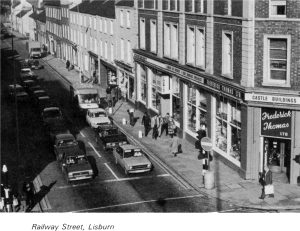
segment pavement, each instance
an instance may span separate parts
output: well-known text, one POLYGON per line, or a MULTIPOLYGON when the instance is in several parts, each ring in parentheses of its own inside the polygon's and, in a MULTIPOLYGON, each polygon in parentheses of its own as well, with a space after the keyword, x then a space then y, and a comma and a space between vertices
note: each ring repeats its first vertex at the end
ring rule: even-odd
MULTIPOLYGON (((210 162, 210 172, 213 172, 215 185, 214 189, 206 189, 204 185, 202 161, 198 159, 198 150, 195 149, 193 144, 183 139, 179 139, 182 145, 183 153, 179 154, 175 158, 171 153, 170 143, 172 139, 164 134, 156 140, 152 138, 152 130, 147 137, 139 138, 139 131, 144 131, 141 121, 144 112, 136 110, 134 116, 139 118, 133 128, 128 122, 130 119, 126 110, 133 107, 127 102, 120 100, 116 104, 111 115, 115 123, 128 137, 131 142, 140 146, 155 160, 159 160, 162 165, 169 169, 171 175, 175 178, 186 188, 190 188, 196 190, 200 193, 210 197, 218 198, 240 207, 268 210, 295 210, 300 209, 300 187, 296 185, 291 185, 287 183, 283 183, 274 181, 275 197, 271 198, 267 197, 263 200, 259 199, 262 187, 257 180, 246 180, 240 177, 237 172, 232 169, 216 158, 210 162), (123 124, 123 119, 127 120, 127 123, 123 124)), ((80 82, 79 73, 75 70, 68 71, 64 62, 51 55, 49 55, 41 61, 58 74, 70 84, 80 82)), ((97 84, 93 86, 98 89, 101 98, 106 97, 105 89, 97 84)))

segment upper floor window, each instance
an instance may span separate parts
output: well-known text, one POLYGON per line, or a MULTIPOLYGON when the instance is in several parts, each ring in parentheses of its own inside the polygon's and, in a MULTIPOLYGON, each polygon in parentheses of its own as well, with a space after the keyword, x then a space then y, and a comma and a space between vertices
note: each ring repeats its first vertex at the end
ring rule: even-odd
POLYGON ((222 75, 229 78, 233 78, 232 73, 233 75, 233 36, 232 32, 223 32, 222 39, 222 75))
POLYGON ((90 15, 89 20, 89 26, 92 30, 92 17, 90 15))
MULTIPOLYGON (((203 13, 204 7, 204 0, 186 0, 185 3, 185 11, 188 12, 199 13, 203 13)), ((177 2, 177 6, 178 8, 178 4, 177 2)), ((232 0, 227 0, 230 1, 232 0)))
POLYGON ((144 8, 145 7, 144 2, 144 0, 138 0, 138 7, 140 8, 144 8))
POLYGON ((130 23, 130 11, 127 11, 127 15, 126 20, 127 18, 126 22, 127 20, 127 28, 130 28, 131 24, 130 23))
POLYGON ((192 26, 188 26, 187 31, 187 63, 191 65, 204 68, 205 66, 205 33, 203 28, 200 28, 192 26))
POLYGON ((286 0, 270 0, 270 6, 269 13, 270 17, 286 17, 286 0))
POLYGON ((150 23, 151 26, 150 31, 150 48, 151 52, 156 53, 157 51, 157 29, 156 22, 155 20, 151 20, 150 23))
POLYGON ((111 62, 114 62, 114 44, 111 44, 111 62))
POLYGON ((113 20, 111 20, 110 23, 110 27, 111 35, 113 35, 113 20))
POLYGON ((94 30, 96 30, 96 25, 97 25, 96 21, 96 17, 94 17, 94 26, 93 24, 94 28, 93 26, 94 30))
POLYGON ((105 18, 104 23, 104 33, 108 34, 107 33, 107 20, 105 18))
POLYGON ((268 85, 275 86, 273 85, 284 87, 290 87, 290 65, 291 59, 290 55, 291 39, 290 35, 283 36, 277 35, 265 35, 264 42, 264 70, 263 85, 268 85))
POLYGON ((178 60, 178 26, 177 24, 169 23, 165 23, 164 28, 164 56, 170 58, 178 60))
POLYGON ((122 37, 121 42, 121 60, 125 61, 124 60, 124 53, 125 55, 124 50, 124 41, 122 37))
POLYGON ((131 43, 128 39, 127 44, 127 62, 130 63, 131 63, 131 59, 132 61, 131 56, 131 43))
POLYGON ((124 19, 123 10, 121 10, 120 13, 120 26, 124 27, 122 26, 124 26, 124 19))
POLYGON ((102 27, 103 21, 102 23, 102 19, 101 17, 99 22, 100 26, 100 32, 102 32, 102 27))
POLYGON ((141 18, 140 21, 140 47, 141 49, 145 49, 146 48, 145 45, 146 44, 145 39, 145 19, 141 18))

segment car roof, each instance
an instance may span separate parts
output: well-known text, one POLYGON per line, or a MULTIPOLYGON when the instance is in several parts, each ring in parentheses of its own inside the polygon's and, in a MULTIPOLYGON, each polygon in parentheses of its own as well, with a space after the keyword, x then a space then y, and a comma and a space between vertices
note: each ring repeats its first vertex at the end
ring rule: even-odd
POLYGON ((49 99, 50 100, 49 96, 42 96, 38 98, 40 99, 38 100, 45 100, 49 99))
POLYGON ((58 134, 60 135, 56 135, 56 139, 58 140, 71 139, 75 139, 75 137, 71 134, 58 134))
POLYGON ((91 109, 88 109, 88 111, 93 112, 107 112, 102 108, 95 108, 91 109))
POLYGON ((29 68, 22 68, 21 71, 31 71, 31 69, 29 68))
POLYGON ((120 146, 123 150, 138 149, 142 149, 138 146, 136 146, 131 144, 127 144, 126 145, 122 145, 120 146))
MULTIPOLYGON (((18 88, 23 87, 18 84, 16 84, 16 88, 18 88)), ((10 88, 14 88, 14 85, 9 85, 10 88)))
POLYGON ((50 108, 45 108, 44 111, 48 111, 57 110, 61 110, 57 107, 48 107, 50 108))
POLYGON ((22 82, 25 82, 23 83, 35 82, 34 80, 26 80, 22 82))
POLYGON ((34 91, 34 95, 36 93, 43 93, 41 92, 47 93, 43 90, 38 90, 34 91))

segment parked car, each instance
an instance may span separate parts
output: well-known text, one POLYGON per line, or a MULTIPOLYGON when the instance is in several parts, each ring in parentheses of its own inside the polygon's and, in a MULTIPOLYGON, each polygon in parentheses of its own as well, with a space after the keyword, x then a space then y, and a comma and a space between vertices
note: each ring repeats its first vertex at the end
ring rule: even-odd
POLYGON ((21 67, 24 68, 28 68, 36 70, 43 69, 44 67, 44 66, 40 64, 38 60, 34 59, 26 59, 21 62, 21 67))
POLYGON ((50 108, 45 108, 42 112, 42 118, 44 123, 47 123, 53 120, 62 120, 64 119, 62 114, 59 108, 57 107, 48 107, 50 108))
POLYGON ((64 134, 70 134, 70 131, 65 121, 66 120, 53 120, 46 124, 46 129, 49 135, 52 142, 54 142, 54 140, 57 135, 64 134))
POLYGON ((104 125, 111 124, 111 120, 109 119, 107 114, 105 110, 101 108, 96 108, 92 109, 88 109, 87 112, 86 117, 86 121, 90 126, 92 128, 96 128, 101 125, 104 125))
POLYGON ((57 107, 56 103, 53 102, 49 97, 50 96, 41 96, 43 97, 39 97, 37 103, 37 107, 40 112, 43 112, 44 110, 44 109, 52 107, 57 107))
POLYGON ((33 80, 37 81, 37 75, 36 75, 32 72, 30 68, 22 68, 20 72, 21 82, 24 82, 26 80, 33 80))
POLYGON ((23 88, 24 86, 25 92, 26 90, 28 94, 29 88, 39 85, 38 84, 36 81, 32 80, 26 80, 22 82, 23 88))
POLYGON ((33 98, 33 93, 38 90, 43 90, 40 85, 35 85, 28 88, 28 94, 30 98, 33 98))
POLYGON ((16 83, 16 88, 15 85, 9 85, 8 87, 8 91, 9 95, 13 100, 16 95, 17 100, 20 101, 27 101, 28 99, 28 95, 25 91, 23 87, 17 84, 16 83))
POLYGON ((123 134, 116 125, 115 125, 109 124, 111 125, 101 125, 96 128, 94 128, 96 142, 105 150, 112 149, 114 149, 120 146, 121 145, 128 144, 127 138, 126 135, 123 134))
POLYGON ((1 35, 1 40, 3 40, 7 38, 12 38, 13 36, 11 33, 7 32, 1 35))
POLYGON ((31 97, 32 95, 32 99, 35 105, 37 105, 38 102, 40 97, 47 96, 47 93, 43 90, 36 90, 32 93, 31 97))
POLYGON ((77 147, 73 147, 72 149, 68 149, 63 152, 62 157, 61 165, 62 167, 62 171, 64 174, 66 178, 67 182, 81 180, 87 179, 91 179, 93 176, 93 170, 87 158, 87 157, 83 151, 77 147))
POLYGON ((66 150, 73 149, 73 148, 78 146, 78 143, 75 138, 72 134, 58 134, 60 135, 56 135, 54 141, 54 152, 56 157, 56 161, 61 162, 63 154, 66 150))
POLYGON ((125 144, 127 145, 122 145, 112 151, 115 159, 115 163, 120 165, 124 168, 126 176, 127 175, 131 173, 137 173, 150 172, 152 168, 152 164, 149 160, 148 158, 141 149, 140 147, 129 144, 125 144))

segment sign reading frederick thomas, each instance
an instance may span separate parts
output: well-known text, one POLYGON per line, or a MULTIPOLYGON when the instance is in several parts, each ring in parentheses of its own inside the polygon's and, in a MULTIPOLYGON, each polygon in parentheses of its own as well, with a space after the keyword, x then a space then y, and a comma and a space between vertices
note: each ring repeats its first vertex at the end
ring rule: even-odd
POLYGON ((283 109, 266 108, 262 108, 261 113, 261 135, 264 136, 274 137, 291 138, 291 120, 292 114, 291 110, 283 109))

